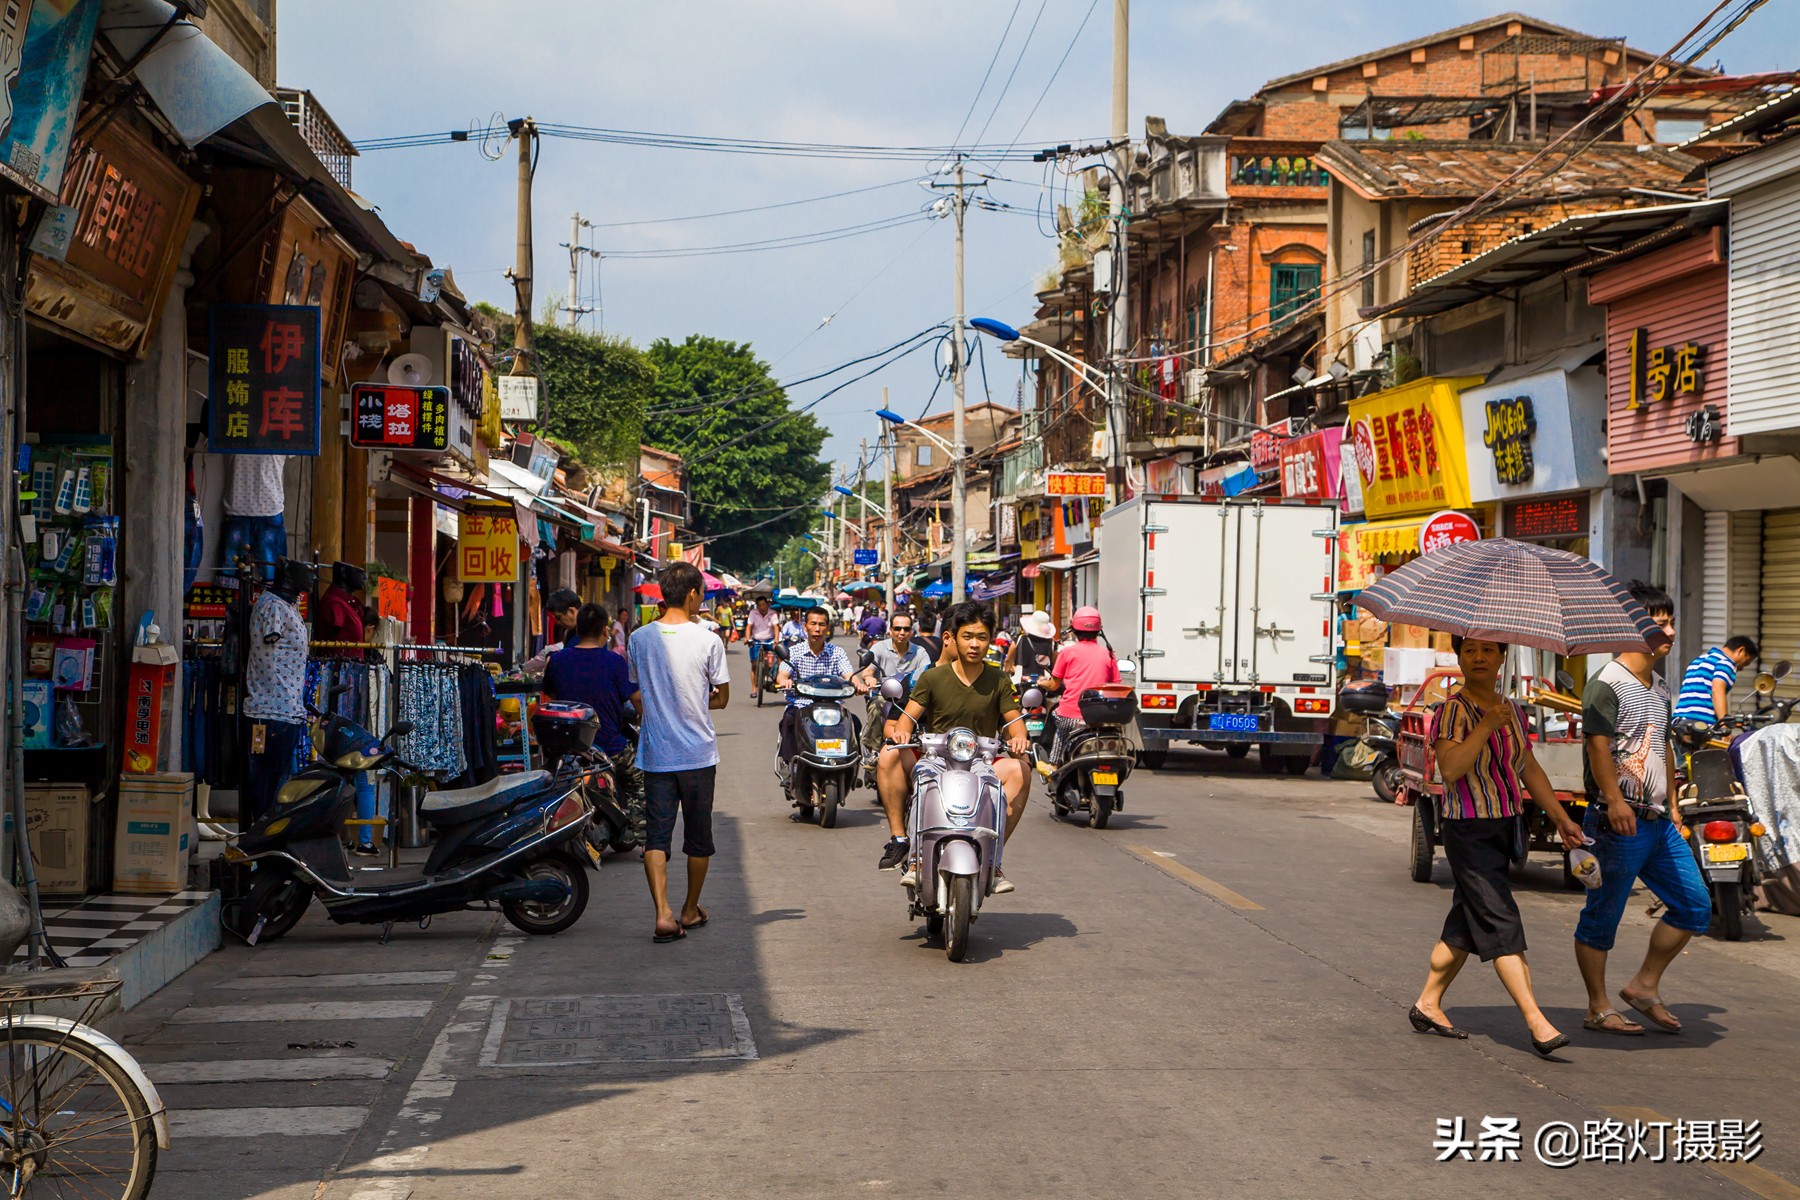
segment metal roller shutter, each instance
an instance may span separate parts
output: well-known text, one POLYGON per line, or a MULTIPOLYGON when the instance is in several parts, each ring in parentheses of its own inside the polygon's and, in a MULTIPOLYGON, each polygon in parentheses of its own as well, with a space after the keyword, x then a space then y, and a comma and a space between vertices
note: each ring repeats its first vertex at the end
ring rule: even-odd
POLYGON ((1730 514, 1724 511, 1709 511, 1704 514, 1704 533, 1701 649, 1719 645, 1734 632, 1729 626, 1729 580, 1730 549, 1729 526, 1730 514))
MULTIPOLYGON (((1762 525, 1761 602, 1761 645, 1764 664, 1770 664, 1785 657, 1800 667, 1800 508, 1765 513, 1762 525)), ((1776 694, 1785 696, 1800 695, 1800 670, 1781 683, 1776 694)))

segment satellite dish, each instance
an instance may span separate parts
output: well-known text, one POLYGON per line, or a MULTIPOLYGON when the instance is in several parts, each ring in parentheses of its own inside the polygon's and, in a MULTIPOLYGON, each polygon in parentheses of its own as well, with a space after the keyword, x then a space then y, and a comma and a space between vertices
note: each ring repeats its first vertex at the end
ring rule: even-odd
POLYGON ((392 361, 387 369, 388 382, 395 385, 416 386, 430 385, 435 381, 432 360, 422 353, 413 352, 400 355, 392 361))

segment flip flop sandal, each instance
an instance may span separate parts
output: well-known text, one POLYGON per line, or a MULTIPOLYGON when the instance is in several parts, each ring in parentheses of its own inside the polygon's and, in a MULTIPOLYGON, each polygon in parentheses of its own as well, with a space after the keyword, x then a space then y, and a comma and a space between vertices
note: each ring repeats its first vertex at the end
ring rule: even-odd
POLYGON ((1614 1009, 1608 1009, 1595 1016, 1584 1018, 1583 1028, 1590 1031, 1622 1036, 1641 1036, 1646 1032, 1642 1026, 1630 1022, 1614 1009), (1614 1018, 1621 1023, 1614 1027, 1606 1023, 1614 1018))
POLYGON ((1620 998, 1654 1025, 1660 1029, 1671 1034, 1679 1034, 1683 1031, 1679 1024, 1672 1024, 1656 1017, 1651 1011, 1652 1008, 1661 1007, 1667 1010, 1667 1006, 1657 996, 1644 999, 1635 999, 1621 989, 1620 998))
POLYGON ((702 907, 696 907, 699 915, 697 920, 690 922, 680 922, 681 925, 684 930, 690 930, 697 929, 706 925, 710 921, 709 913, 702 907))
POLYGON ((665 944, 677 941, 687 936, 687 928, 678 924, 677 930, 672 933, 654 933, 653 942, 657 944, 665 944))

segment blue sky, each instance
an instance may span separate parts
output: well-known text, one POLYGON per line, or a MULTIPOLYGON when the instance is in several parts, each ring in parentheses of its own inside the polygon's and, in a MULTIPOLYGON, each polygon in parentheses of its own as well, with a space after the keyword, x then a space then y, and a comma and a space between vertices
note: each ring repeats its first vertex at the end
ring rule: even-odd
MULTIPOLYGON (((1111 0, 1101 0, 1048 91, 1044 92, 1091 0, 1022 0, 1003 44, 1013 0, 661 0, 648 4, 563 0, 306 0, 280 8, 280 84, 311 89, 353 139, 462 128, 500 114, 574 125, 812 142, 947 145, 971 113, 962 139, 1039 146, 1104 136, 1110 115, 1111 0), (990 60, 994 76, 972 105, 990 60)), ((781 380, 798 379, 891 344, 952 315, 950 222, 919 222, 814 246, 726 256, 604 261, 600 274, 605 329, 641 342, 699 332, 752 343, 781 380)), ((717 219, 598 228, 589 235, 603 252, 709 246, 833 230, 917 213, 931 198, 915 184, 926 164, 749 157, 545 139, 536 185, 538 299, 565 292, 571 212, 599 224, 719 212, 872 187, 858 195, 717 219)), ((1497 13, 1497 4, 1355 0, 1140 0, 1132 7, 1132 127, 1140 137, 1145 113, 1165 117, 1173 133, 1197 133, 1228 102, 1271 78, 1497 13)), ((515 169, 511 156, 492 163, 467 143, 366 154, 355 163, 355 189, 380 209, 393 231, 452 269, 467 294, 511 308, 515 169)), ((969 314, 1029 320, 1034 282, 1055 260, 1046 222, 1058 195, 1044 188, 1041 169, 1029 163, 1002 167, 988 194, 1017 211, 969 214, 967 280, 969 314)), ((1660 53, 1686 32, 1711 5, 1655 0, 1628 6, 1591 0, 1537 3, 1530 15, 1660 53)), ((921 412, 934 383, 930 352, 922 352, 828 399, 815 410, 833 432, 826 452, 850 463, 862 437, 874 438, 882 385, 908 415, 921 412)), ((1754 14, 1715 54, 1734 73, 1800 66, 1800 11, 1777 1, 1754 14)), ((989 349, 987 382, 995 399, 1013 403, 1020 370, 989 349)), ((796 402, 814 399, 830 381, 794 388, 796 402)), ((973 372, 970 401, 983 399, 981 374, 973 372)))

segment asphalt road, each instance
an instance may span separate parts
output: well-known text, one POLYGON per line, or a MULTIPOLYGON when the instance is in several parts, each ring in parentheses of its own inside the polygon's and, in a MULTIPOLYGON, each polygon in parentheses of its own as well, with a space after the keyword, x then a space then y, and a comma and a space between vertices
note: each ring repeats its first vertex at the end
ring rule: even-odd
MULTIPOLYGON (((1408 812, 1378 802, 1365 785, 1261 775, 1254 763, 1195 753, 1128 781, 1126 808, 1103 833, 1052 820, 1038 794, 1006 857, 1017 893, 992 899, 974 928, 969 962, 954 965, 907 920, 896 876, 873 870, 885 834, 868 793, 858 793, 835 831, 794 823, 768 770, 778 712, 745 703, 742 653, 732 653, 740 693, 721 718, 719 845, 705 899, 712 923, 671 946, 650 942, 652 916, 636 854, 608 859, 583 922, 562 936, 528 940, 488 914, 458 914, 377 944, 378 929, 330 926, 316 908, 291 936, 269 947, 228 946, 126 1018, 126 1037, 175 1111, 176 1147, 164 1155, 154 1194, 190 1199, 441 1200, 502 1197, 823 1197, 894 1194, 1108 1197, 1469 1196, 1800 1197, 1800 1102, 1792 1085, 1800 1042, 1800 921, 1761 915, 1740 944, 1698 938, 1668 973, 1663 993, 1687 1032, 1627 1039, 1585 1033, 1570 940, 1580 897, 1562 892, 1555 861, 1543 855, 1521 888, 1536 985, 1548 1015, 1576 1040, 1555 1062, 1540 1061, 1492 972, 1472 963, 1449 996, 1454 1019, 1473 1034, 1465 1043, 1415 1035, 1405 1020, 1450 896, 1443 861, 1431 885, 1411 883, 1404 868, 1408 812), (1641 1122, 1675 1121, 1762 1121, 1764 1152, 1750 1165, 1593 1161, 1555 1170, 1535 1160, 1534 1135, 1549 1122, 1641 1122), (1437 1121, 1462 1118, 1472 1141, 1486 1118, 1518 1119, 1521 1161, 1436 1161, 1437 1121)), ((1639 893, 1621 934, 1612 986, 1624 983, 1650 928, 1639 893)), ((1703 1125, 1688 1140, 1690 1154, 1711 1149, 1703 1125)))

